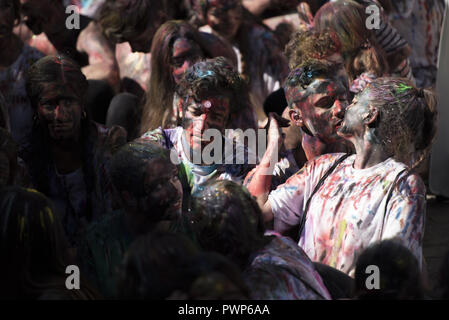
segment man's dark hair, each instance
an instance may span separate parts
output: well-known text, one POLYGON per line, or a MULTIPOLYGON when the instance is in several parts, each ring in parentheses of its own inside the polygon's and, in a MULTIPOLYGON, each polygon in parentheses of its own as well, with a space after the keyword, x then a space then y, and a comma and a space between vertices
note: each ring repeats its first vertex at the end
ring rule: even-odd
POLYGON ((287 88, 300 86, 305 90, 317 77, 324 76, 328 76, 336 72, 342 65, 330 63, 322 60, 308 59, 301 64, 295 69, 291 71, 286 80, 284 84, 284 87, 287 92, 287 88))
POLYGON ((135 141, 127 144, 118 150, 111 159, 111 163, 110 170, 112 182, 117 191, 127 191, 136 197, 141 197, 146 194, 144 185, 145 177, 145 172, 148 162, 158 158, 166 158, 169 162, 169 151, 153 143, 135 141))

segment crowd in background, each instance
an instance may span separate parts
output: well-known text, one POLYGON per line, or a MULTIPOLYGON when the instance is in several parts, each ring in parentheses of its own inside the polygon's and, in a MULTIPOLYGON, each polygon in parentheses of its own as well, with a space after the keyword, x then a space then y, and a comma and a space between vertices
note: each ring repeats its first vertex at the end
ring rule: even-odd
POLYGON ((439 106, 436 91, 439 46, 446 9, 445 0, 310 0, 0 0, 0 298, 49 300, 144 299, 256 299, 304 300, 357 299, 449 299, 449 252, 444 261, 437 287, 430 287, 425 260, 422 253, 429 179, 429 156, 436 133, 439 106), (68 290, 66 269, 70 264, 79 267, 81 278, 80 290, 68 290), (374 289, 367 286, 368 268, 377 265, 382 281, 374 289), (367 26, 374 6, 378 9, 373 29, 367 26), (257 144, 245 138, 245 132, 256 132, 257 144), (214 147, 213 162, 200 158, 214 147), (68 28, 68 17, 79 25, 68 28), (76 13, 65 12, 70 4, 76 13))

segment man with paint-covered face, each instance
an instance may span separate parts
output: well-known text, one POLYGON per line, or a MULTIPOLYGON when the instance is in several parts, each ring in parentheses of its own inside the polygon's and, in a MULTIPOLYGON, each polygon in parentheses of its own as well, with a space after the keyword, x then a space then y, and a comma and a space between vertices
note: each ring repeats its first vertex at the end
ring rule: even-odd
MULTIPOLYGON (((299 170, 305 162, 324 154, 335 152, 345 152, 352 153, 353 149, 349 142, 337 135, 337 126, 341 121, 340 117, 348 104, 349 94, 348 79, 347 74, 337 53, 324 60, 309 58, 301 60, 302 64, 291 72, 284 85, 285 94, 288 106, 283 113, 283 117, 290 119, 290 126, 283 132, 285 136, 282 151, 279 156, 282 160, 276 165, 271 182, 271 189, 274 189, 299 170)), ((255 170, 246 177, 245 183, 249 185, 254 177, 255 170)))
POLYGON ((350 152, 351 148, 345 140, 338 136, 336 130, 337 126, 340 121, 339 117, 344 111, 350 98, 347 74, 342 64, 328 62, 323 60, 317 60, 311 59, 306 61, 289 75, 284 86, 289 107, 288 115, 292 124, 301 128, 302 138, 302 146, 308 160, 322 154, 334 152, 350 152))
MULTIPOLYGON (((244 80, 233 69, 222 56, 218 58, 198 62, 188 69, 184 76, 177 86, 177 93, 183 99, 182 126, 172 129, 158 129, 144 133, 141 139, 156 142, 168 149, 172 149, 172 161, 180 163, 190 192, 194 194, 208 182, 216 179, 241 181, 252 167, 248 163, 248 152, 242 143, 237 145, 226 136, 225 129, 249 129, 239 125, 238 119, 247 124, 252 122, 255 129, 254 118, 243 121, 242 114, 252 116, 250 103, 244 80), (211 157, 206 159, 205 155, 211 157), (226 146, 231 146, 227 150, 226 146)), ((252 157, 255 165, 256 160, 255 153, 252 157)))

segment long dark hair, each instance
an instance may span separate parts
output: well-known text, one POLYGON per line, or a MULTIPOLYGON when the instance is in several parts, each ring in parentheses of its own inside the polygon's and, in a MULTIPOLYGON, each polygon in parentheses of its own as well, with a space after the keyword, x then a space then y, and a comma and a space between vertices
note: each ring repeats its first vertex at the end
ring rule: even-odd
POLYGON ((385 53, 379 46, 375 38, 375 33, 366 28, 366 22, 367 16, 363 6, 355 1, 349 0, 343 0, 336 2, 330 2, 322 6, 315 15, 314 22, 314 28, 320 33, 330 30, 336 33, 341 44, 341 52, 346 62, 346 68, 353 81, 362 71, 371 71, 379 77, 388 72, 389 66, 385 57, 385 53), (364 70, 359 65, 363 63, 368 70, 364 70))
MULTIPOLYGON (((91 121, 88 113, 85 107, 87 93, 88 83, 79 66, 74 60, 62 55, 47 56, 39 60, 30 67, 26 76, 26 88, 34 113, 32 130, 30 140, 30 146, 20 155, 27 163, 32 182, 37 189, 47 195, 50 189, 49 180, 50 172, 53 166, 53 159, 51 155, 51 149, 48 130, 41 125, 37 115, 38 104, 40 96, 45 87, 49 85, 61 85, 69 87, 79 99, 85 116, 81 117, 80 130, 82 168, 87 191, 88 209, 92 208, 90 196, 95 184, 95 177, 93 165, 94 153, 94 145, 97 139, 97 132, 95 123, 91 121)), ((88 211, 87 216, 91 215, 88 211)))
POLYGON ((173 99, 176 85, 170 70, 173 43, 179 38, 184 37, 198 44, 203 54, 204 59, 213 57, 212 53, 198 31, 186 22, 178 20, 173 20, 167 22, 160 26, 153 39, 151 51, 151 69, 150 84, 149 84, 142 113, 141 130, 142 134, 149 130, 155 129, 161 126, 164 128, 173 116, 173 99))

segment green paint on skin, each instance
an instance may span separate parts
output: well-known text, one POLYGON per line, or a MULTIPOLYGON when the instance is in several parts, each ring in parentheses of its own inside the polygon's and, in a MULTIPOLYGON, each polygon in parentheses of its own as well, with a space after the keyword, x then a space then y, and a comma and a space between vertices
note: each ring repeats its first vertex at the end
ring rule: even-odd
POLYGON ((406 84, 401 83, 398 87, 397 89, 396 87, 396 94, 400 94, 403 93, 408 90, 412 89, 412 87, 410 86, 404 85, 406 84))

